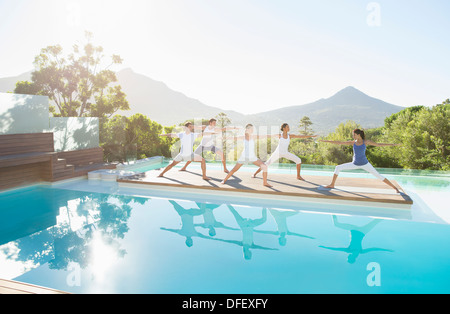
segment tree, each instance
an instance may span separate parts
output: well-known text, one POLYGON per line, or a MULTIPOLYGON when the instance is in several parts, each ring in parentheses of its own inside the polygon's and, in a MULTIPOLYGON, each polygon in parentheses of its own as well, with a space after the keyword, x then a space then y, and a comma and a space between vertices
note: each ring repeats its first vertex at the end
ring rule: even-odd
POLYGON ((311 126, 313 123, 308 116, 304 116, 300 121, 299 126, 299 133, 302 135, 312 135, 313 133, 311 126))
POLYGON ((227 126, 231 124, 231 120, 227 115, 226 113, 220 112, 222 113, 217 114, 215 118, 217 121, 217 126, 221 128, 225 128, 227 126))
POLYGON ((73 53, 64 56, 61 45, 49 46, 42 49, 40 54, 36 57, 34 63, 35 69, 32 73, 32 82, 22 81, 16 83, 15 93, 46 95, 52 102, 50 109, 54 116, 71 117, 110 117, 119 110, 129 110, 129 104, 120 85, 111 86, 117 81, 116 73, 109 69, 111 66, 121 64, 123 60, 117 55, 113 55, 106 66, 102 47, 91 43, 92 34, 86 31, 85 36, 86 42, 82 48, 77 45, 73 45, 73 53))
POLYGON ((388 141, 402 144, 402 146, 394 147, 391 151, 392 156, 397 159, 400 165, 405 168, 421 169, 450 170, 450 100, 446 100, 441 104, 429 108, 424 106, 419 110, 413 111, 405 109, 398 113, 396 119, 390 124, 386 123, 384 138, 388 141))
MULTIPOLYGON (((231 124, 231 120, 227 115, 226 113, 221 112, 215 116, 216 121, 217 119, 216 126, 220 128, 224 128, 231 124)), ((222 132, 222 140, 221 138, 222 144, 222 149, 226 157, 227 153, 226 133, 227 132, 222 132)))
MULTIPOLYGON (((128 118, 124 116, 116 115, 109 119, 105 119, 101 125, 100 134, 100 146, 104 149, 105 159, 108 161, 118 161, 123 162, 132 159, 141 159, 154 156, 161 156, 170 157, 170 148, 177 139, 159 137, 163 130, 161 125, 141 114, 136 114, 128 118)), ((172 131, 173 127, 165 127, 164 130, 167 134, 172 131)))

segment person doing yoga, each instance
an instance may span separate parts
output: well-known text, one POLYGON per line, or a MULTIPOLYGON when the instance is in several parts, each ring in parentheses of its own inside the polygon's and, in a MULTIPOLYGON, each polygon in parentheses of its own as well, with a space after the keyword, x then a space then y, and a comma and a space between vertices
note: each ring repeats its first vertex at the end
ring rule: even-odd
POLYGON ((203 157, 193 152, 193 145, 196 138, 201 136, 201 133, 194 133, 194 126, 191 122, 187 122, 184 127, 185 131, 180 133, 159 134, 159 136, 163 137, 167 137, 180 138, 181 146, 179 154, 174 158, 172 163, 167 166, 157 177, 163 177, 165 173, 174 167, 174 166, 183 161, 193 161, 201 163, 202 176, 203 180, 211 180, 206 175, 206 163, 203 157))
MULTIPOLYGON (((194 154, 202 156, 203 152, 211 151, 213 153, 218 155, 221 159, 225 173, 229 172, 226 166, 226 159, 224 153, 221 149, 216 146, 216 134, 221 134, 221 132, 238 129, 237 127, 226 127, 222 128, 216 127, 217 120, 213 118, 209 120, 208 126, 194 126, 194 130, 200 128, 203 133, 203 137, 201 142, 199 146, 195 149, 194 154)), ((186 165, 179 171, 186 171, 186 169, 192 161, 187 161, 186 165)))
MULTIPOLYGON (((285 123, 281 125, 281 129, 282 133, 279 137, 279 143, 277 147, 269 159, 265 164, 269 166, 281 158, 285 158, 296 163, 297 171, 297 180, 305 180, 300 176, 301 166, 301 158, 289 152, 288 149, 290 142, 290 138, 311 138, 319 136, 317 135, 297 135, 289 134, 290 129, 289 124, 285 123)), ((253 177, 256 177, 258 173, 263 169, 259 168, 254 174, 253 177)))
POLYGON ((368 172, 372 174, 379 179, 391 187, 396 190, 397 193, 401 193, 400 192, 397 187, 384 177, 371 165, 366 156, 366 149, 367 145, 378 146, 398 146, 402 144, 394 144, 376 143, 370 140, 365 140, 365 136, 364 131, 356 128, 353 132, 354 141, 337 141, 319 140, 322 142, 337 144, 342 145, 353 145, 353 162, 343 164, 336 166, 331 184, 325 187, 331 189, 335 187, 335 183, 339 174, 341 170, 359 169, 363 169, 368 172))
POLYGON ((263 185, 269 187, 273 187, 267 182, 268 170, 267 165, 258 158, 255 153, 255 140, 258 139, 273 137, 277 137, 279 135, 253 135, 254 129, 253 124, 248 124, 245 128, 245 132, 244 136, 237 136, 236 139, 244 139, 244 149, 239 158, 234 168, 229 172, 225 178, 221 183, 225 184, 228 179, 236 172, 240 169, 243 164, 247 164, 252 163, 257 166, 261 168, 263 172, 263 185))

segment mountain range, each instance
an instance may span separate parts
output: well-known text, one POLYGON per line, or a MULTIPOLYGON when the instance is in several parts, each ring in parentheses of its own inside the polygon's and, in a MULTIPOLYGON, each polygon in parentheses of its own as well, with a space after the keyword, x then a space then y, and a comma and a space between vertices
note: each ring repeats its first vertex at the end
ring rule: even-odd
MULTIPOLYGON (((165 84, 133 71, 128 68, 117 72, 118 83, 127 95, 131 110, 118 113, 128 116, 138 113, 142 113, 151 119, 165 126, 178 124, 189 119, 198 118, 208 119, 223 111, 231 119, 233 125, 245 126, 248 122, 256 126, 279 126, 283 123, 290 123, 292 133, 297 132, 300 119, 304 116, 308 116, 313 123, 312 128, 318 134, 325 135, 333 131, 340 123, 352 120, 358 123, 365 128, 370 128, 382 126, 386 117, 405 108, 391 104, 367 95, 354 87, 346 87, 330 97, 321 99, 308 104, 284 107, 279 109, 253 114, 243 114, 235 111, 225 110, 205 104, 180 92, 172 90, 165 84)), ((30 80, 31 71, 15 77, 0 78, 0 92, 6 92, 14 90, 16 82, 22 80, 30 80)))

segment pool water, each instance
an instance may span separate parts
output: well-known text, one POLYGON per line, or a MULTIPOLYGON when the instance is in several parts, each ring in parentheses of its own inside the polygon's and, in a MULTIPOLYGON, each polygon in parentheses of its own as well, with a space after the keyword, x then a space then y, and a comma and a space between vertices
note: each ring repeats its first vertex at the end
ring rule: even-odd
MULTIPOLYGON (((234 201, 201 201, 182 194, 171 197, 163 197, 151 191, 131 194, 111 183, 100 183, 95 187, 89 186, 87 180, 49 186, 41 185, 0 193, 0 278, 11 279, 76 293, 340 293, 450 293, 450 225, 444 220, 431 223, 423 219, 383 219, 370 216, 334 214, 314 211, 306 203, 295 209, 245 205, 234 201)), ((448 195, 449 179, 445 177, 427 177, 421 180, 416 177, 396 176, 396 180, 410 192, 420 205, 426 204, 435 212, 443 208, 448 195)))

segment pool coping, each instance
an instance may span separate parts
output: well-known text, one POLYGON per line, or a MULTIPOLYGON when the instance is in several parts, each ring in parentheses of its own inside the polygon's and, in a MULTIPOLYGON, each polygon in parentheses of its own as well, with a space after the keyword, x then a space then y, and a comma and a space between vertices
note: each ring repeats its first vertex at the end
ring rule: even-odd
MULTIPOLYGON (((414 202, 395 181, 393 183, 402 191, 401 195, 389 193, 352 192, 337 188, 332 190, 321 190, 317 188, 323 182, 330 180, 325 177, 305 176, 305 181, 299 181, 292 175, 270 174, 269 180, 271 184, 277 183, 277 187, 272 189, 262 186, 261 180, 249 179, 247 174, 234 174, 232 183, 224 185, 218 184, 212 180, 206 183, 201 178, 201 174, 197 170, 168 175, 162 178, 156 177, 161 171, 153 170, 134 176, 116 179, 120 187, 147 187, 166 190, 171 189, 174 193, 181 191, 196 193, 204 193, 231 196, 242 196, 263 199, 274 199, 305 202, 320 203, 327 201, 341 204, 371 206, 385 207, 409 210, 414 202)), ((373 187, 388 191, 375 179, 363 179, 343 178, 340 185, 356 188, 364 188, 373 187)), ((206 172, 211 178, 224 177, 220 172, 206 172)))

